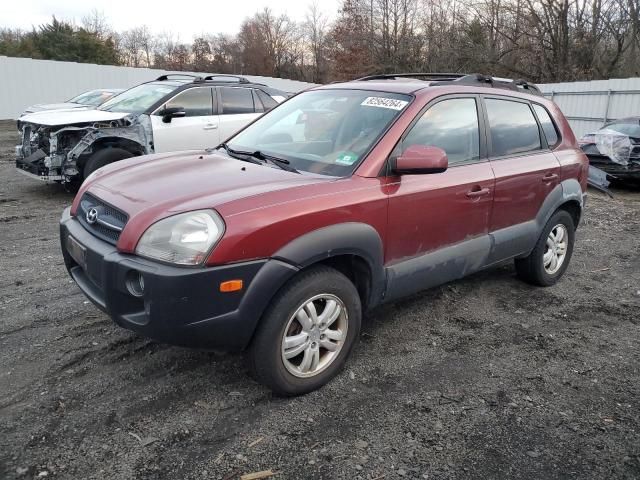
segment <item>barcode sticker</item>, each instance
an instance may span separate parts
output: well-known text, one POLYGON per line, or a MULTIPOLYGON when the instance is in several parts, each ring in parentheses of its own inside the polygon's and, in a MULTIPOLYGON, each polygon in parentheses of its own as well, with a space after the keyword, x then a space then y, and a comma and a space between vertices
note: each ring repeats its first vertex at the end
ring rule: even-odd
POLYGON ((409 103, 406 101, 382 97, 367 97, 360 105, 367 106, 386 108, 396 110, 401 110, 409 103))

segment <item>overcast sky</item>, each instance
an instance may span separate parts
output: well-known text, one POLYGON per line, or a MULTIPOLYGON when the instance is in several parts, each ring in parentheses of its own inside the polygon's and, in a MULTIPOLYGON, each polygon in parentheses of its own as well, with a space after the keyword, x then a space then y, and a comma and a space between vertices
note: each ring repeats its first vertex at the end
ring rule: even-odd
MULTIPOLYGON (((243 19, 268 5, 276 14, 285 13, 295 20, 303 20, 311 0, 70 0, 31 0, 15 2, 8 0, 0 0, 0 27, 28 29, 48 22, 54 14, 58 19, 71 20, 80 25, 82 17, 96 9, 104 13, 113 29, 121 31, 145 24, 155 33, 159 33, 172 31, 179 35, 181 41, 191 41, 193 37, 205 33, 236 33, 243 19)), ((318 0, 318 4, 323 12, 331 19, 335 18, 341 0, 318 0)))

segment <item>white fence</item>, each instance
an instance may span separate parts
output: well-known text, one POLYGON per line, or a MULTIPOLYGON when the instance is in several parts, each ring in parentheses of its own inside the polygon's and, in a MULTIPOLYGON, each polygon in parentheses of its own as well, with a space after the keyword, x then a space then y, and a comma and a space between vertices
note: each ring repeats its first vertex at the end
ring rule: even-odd
POLYGON ((640 78, 629 78, 565 83, 543 84, 538 85, 547 98, 552 99, 561 109, 569 121, 575 134, 578 138, 585 134, 599 129, 605 122, 630 116, 640 116, 640 78))
MULTIPOLYGON (((154 69, 98 65, 0 56, 0 119, 14 119, 28 106, 39 103, 53 103, 62 102, 87 90, 98 88, 128 88, 170 72, 154 69)), ((285 79, 244 75, 249 80, 289 92, 296 92, 310 87, 314 84, 285 79)), ((175 72, 179 73, 193 73, 191 72, 175 72)))

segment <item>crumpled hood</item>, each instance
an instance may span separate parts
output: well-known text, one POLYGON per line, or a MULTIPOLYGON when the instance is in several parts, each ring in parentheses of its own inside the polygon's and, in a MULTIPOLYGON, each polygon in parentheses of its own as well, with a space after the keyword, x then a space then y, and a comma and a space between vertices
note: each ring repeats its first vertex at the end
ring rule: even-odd
POLYGON ((117 162, 98 171, 82 186, 75 199, 72 209, 72 215, 85 191, 126 213, 130 217, 120 240, 119 246, 126 248, 129 242, 135 243, 140 233, 157 220, 182 212, 203 209, 213 209, 233 201, 283 189, 301 187, 321 182, 333 181, 333 177, 305 173, 299 174, 267 166, 253 164, 215 153, 209 154, 201 150, 144 156, 117 162), (136 232, 136 238, 131 238, 132 232, 136 232))
POLYGON ((25 123, 31 123, 39 125, 50 126, 72 125, 75 124, 97 122, 107 122, 115 120, 119 120, 129 115, 128 113, 103 111, 95 109, 75 109, 71 110, 56 110, 37 112, 25 115, 20 118, 20 122, 25 123))
POLYGON ((75 103, 67 102, 62 103, 42 104, 33 105, 25 109, 23 116, 30 113, 46 111, 53 110, 63 110, 88 109, 88 106, 75 103))

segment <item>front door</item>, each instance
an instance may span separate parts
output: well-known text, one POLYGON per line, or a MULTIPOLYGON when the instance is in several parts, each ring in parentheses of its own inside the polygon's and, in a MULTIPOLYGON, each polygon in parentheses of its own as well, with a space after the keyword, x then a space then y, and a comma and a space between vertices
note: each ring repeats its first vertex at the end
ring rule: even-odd
POLYGON ((398 155, 409 146, 417 144, 440 147, 448 154, 449 167, 444 173, 394 176, 388 177, 389 207, 385 259, 389 274, 388 299, 397 297, 461 277, 484 266, 490 250, 488 230, 493 198, 494 174, 484 154, 484 145, 481 141, 478 110, 478 97, 446 97, 430 106, 410 129, 392 155, 398 155))
POLYGON ((214 99, 211 87, 197 87, 182 91, 151 115, 154 141, 154 152, 159 153, 173 151, 212 148, 219 144, 219 123, 218 116, 214 114, 214 99), (164 122, 161 111, 165 108, 180 107, 186 112, 184 117, 172 118, 170 122, 164 122))

